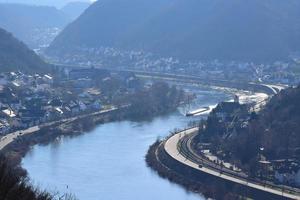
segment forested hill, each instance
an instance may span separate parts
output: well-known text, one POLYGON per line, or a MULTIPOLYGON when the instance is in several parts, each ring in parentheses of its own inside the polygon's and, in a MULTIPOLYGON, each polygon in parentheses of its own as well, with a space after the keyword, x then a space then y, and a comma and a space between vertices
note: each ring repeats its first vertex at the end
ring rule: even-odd
POLYGON ((61 10, 63 12, 71 19, 73 20, 80 16, 83 12, 86 9, 92 4, 89 2, 75 1, 77 2, 71 2, 65 5, 61 10))
POLYGON ((16 39, 14 36, 3 29, 0 28, 0 72, 13 71, 19 70, 22 71, 31 73, 40 72, 44 72, 49 71, 50 67, 49 65, 42 61, 40 57, 38 56, 23 43, 16 39))
POLYGON ((265 148, 266 155, 272 159, 285 158, 287 157, 300 159, 300 95, 300 87, 283 90, 268 103, 266 108, 263 110, 258 119, 253 121, 253 125, 257 128, 258 138, 256 138, 260 143, 261 146, 265 148))
POLYGON ((271 161, 285 159, 283 160, 291 159, 300 160, 300 86, 293 88, 285 89, 271 99, 260 113, 256 114, 252 113, 247 116, 238 109, 233 110, 231 113, 223 110, 215 111, 208 117, 207 124, 207 128, 198 135, 198 140, 199 144, 204 141, 212 144, 212 148, 214 152, 223 152, 222 156, 226 154, 225 159, 235 163, 241 163, 251 169, 257 165, 262 156, 267 160, 271 161), (226 119, 220 119, 220 113, 226 113, 226 119))
POLYGON ((70 53, 75 47, 88 47, 109 46, 122 49, 137 50, 142 50, 164 56, 173 56, 185 59, 209 59, 255 61, 273 61, 287 58, 290 53, 300 50, 300 0, 253 0, 249 1, 241 0, 137 0, 100 0, 95 3, 73 23, 68 26, 56 39, 48 50, 48 54, 70 53))

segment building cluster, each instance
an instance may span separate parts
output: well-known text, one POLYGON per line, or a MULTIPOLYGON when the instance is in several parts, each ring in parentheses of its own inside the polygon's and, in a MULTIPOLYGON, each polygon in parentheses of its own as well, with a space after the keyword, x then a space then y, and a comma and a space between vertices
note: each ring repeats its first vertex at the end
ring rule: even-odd
POLYGON ((200 77, 212 79, 244 81, 258 82, 294 85, 298 85, 300 81, 300 55, 296 54, 292 56, 286 61, 279 61, 272 63, 261 63, 234 61, 222 61, 218 60, 204 61, 199 60, 189 61, 184 61, 171 57, 163 57, 140 51, 127 51, 109 47, 90 48, 82 47, 83 48, 78 47, 72 55, 65 55, 61 57, 49 58, 54 62, 73 65, 74 64, 85 66, 90 66, 109 67, 123 69, 141 70, 166 73, 171 73, 191 75, 196 75, 200 77))
POLYGON ((66 88, 54 86, 54 78, 49 75, 42 75, 38 74, 32 75, 27 75, 20 72, 12 72, 10 73, 5 73, 0 75, 0 134, 6 134, 16 130, 23 129, 51 121, 73 116, 78 115, 79 113, 97 110, 101 109, 102 105, 100 99, 100 92, 96 89, 90 88, 86 90, 81 90, 80 94, 66 88))
POLYGON ((284 159, 272 160, 268 161, 263 158, 262 159, 259 163, 260 163, 261 178, 272 181, 279 184, 283 184, 291 186, 298 187, 300 186, 300 164, 298 160, 296 159, 284 159))
MULTIPOLYGON (((46 74, 38 74, 30 75, 20 72, 0 73, 0 135, 4 135, 11 132, 62 119, 88 113, 100 111, 102 109, 108 108, 116 105, 115 99, 134 93, 139 87, 143 86, 133 73, 122 73, 112 74, 105 70, 90 68, 86 69, 69 69, 66 73, 54 76, 46 74)), ((119 104, 124 103, 119 100, 119 104)))
POLYGON ((55 38, 61 31, 61 28, 55 27, 49 27, 45 28, 36 28, 30 32, 32 34, 27 36, 26 44, 33 49, 34 49, 35 52, 39 54, 40 53, 46 49, 55 38))

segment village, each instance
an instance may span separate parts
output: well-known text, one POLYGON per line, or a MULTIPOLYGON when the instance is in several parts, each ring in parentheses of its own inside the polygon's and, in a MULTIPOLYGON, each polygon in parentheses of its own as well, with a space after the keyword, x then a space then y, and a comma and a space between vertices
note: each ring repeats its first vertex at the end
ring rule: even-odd
POLYGON ((113 107, 120 102, 116 103, 118 98, 124 96, 134 93, 141 85, 134 75, 130 73, 124 74, 112 74, 104 70, 94 69, 75 69, 58 76, 54 76, 47 74, 37 74, 31 75, 20 72, 12 72, 0 74, 0 132, 2 136, 14 131, 24 129, 45 123, 66 118, 88 113, 100 111, 103 109, 108 109, 113 107))
POLYGON ((186 61, 178 59, 174 57, 163 57, 154 55, 154 54, 141 51, 127 51, 109 47, 90 48, 80 47, 71 55, 64 55, 61 57, 48 57, 49 63, 56 63, 68 65, 107 67, 115 69, 132 70, 137 70, 150 72, 169 73, 175 74, 196 75, 201 78, 210 79, 226 80, 243 81, 263 83, 274 84, 297 85, 300 80, 300 74, 299 70, 300 61, 300 57, 299 53, 291 54, 287 60, 280 60, 268 63, 257 63, 244 61, 222 61, 217 59, 205 61, 201 60, 192 60, 186 61))

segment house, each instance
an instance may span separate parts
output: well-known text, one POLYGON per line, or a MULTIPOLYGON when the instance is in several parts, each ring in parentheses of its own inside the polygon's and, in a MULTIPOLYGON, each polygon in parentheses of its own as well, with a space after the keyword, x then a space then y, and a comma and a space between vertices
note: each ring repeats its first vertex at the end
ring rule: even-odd
POLYGON ((61 117, 64 113, 60 107, 55 107, 54 109, 56 113, 60 115, 61 117))
POLYGON ((10 72, 6 75, 8 75, 9 80, 15 80, 17 77, 17 73, 13 72, 10 72))
POLYGON ((6 108, 2 110, 1 111, 4 116, 8 118, 12 118, 16 117, 16 115, 12 109, 10 108, 6 108))
POLYGON ((73 116, 74 115, 75 115, 79 113, 80 112, 80 108, 78 104, 74 101, 71 101, 68 105, 67 107, 71 110, 73 116))
POLYGON ((87 105, 83 102, 79 100, 78 103, 80 110, 81 111, 86 111, 87 109, 87 105))
POLYGON ((49 75, 44 75, 43 78, 42 78, 45 83, 52 85, 53 83, 53 77, 49 75))
POLYGON ((300 178, 299 180, 296 178, 300 177, 300 168, 299 163, 297 160, 291 159, 284 159, 280 160, 273 160, 272 162, 273 168, 275 172, 275 178, 278 182, 291 185, 297 184, 300 185, 300 178))
POLYGON ((0 118, 1 117, 7 121, 11 129, 12 128, 19 128, 21 127, 21 123, 20 119, 17 115, 10 107, 6 107, 5 109, 5 106, 3 110, 1 110, 0 118))
POLYGON ((85 91, 92 97, 96 97, 101 95, 101 93, 100 89, 96 88, 90 88, 85 91))

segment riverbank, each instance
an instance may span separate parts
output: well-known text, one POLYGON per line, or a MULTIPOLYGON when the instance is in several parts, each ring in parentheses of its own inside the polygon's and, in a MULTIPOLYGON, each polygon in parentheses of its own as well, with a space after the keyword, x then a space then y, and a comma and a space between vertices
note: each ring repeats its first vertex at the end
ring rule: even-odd
POLYGON ((163 146, 163 142, 157 141, 152 145, 151 145, 146 155, 146 162, 148 166, 152 169, 162 178, 169 180, 170 182, 178 184, 185 188, 188 192, 193 192, 199 195, 199 197, 203 195, 207 198, 221 199, 226 200, 232 199, 236 197, 233 193, 229 193, 226 185, 221 185, 215 180, 205 176, 198 174, 197 175, 193 174, 191 170, 169 158, 169 157, 164 150, 163 146))
MULTIPOLYGON (((175 138, 175 136, 171 136, 162 141, 158 141, 150 147, 149 151, 147 152, 146 159, 148 166, 158 173, 161 177, 166 178, 173 182, 178 183, 188 190, 198 193, 202 193, 207 197, 217 199, 225 199, 223 198, 234 199, 242 197, 257 199, 299 199, 299 196, 295 193, 288 191, 290 190, 285 191, 278 186, 270 186, 265 184, 254 182, 237 177, 225 174, 222 169, 220 170, 208 168, 204 167, 203 161, 195 160, 197 158, 187 156, 189 152, 186 154, 187 149, 181 149, 181 142, 173 142, 176 141, 182 141, 181 136, 187 134, 185 131, 177 133, 176 140, 172 139, 172 145, 170 146, 170 138, 175 138), (226 187, 226 190, 221 190, 226 187), (177 149, 179 145, 180 150, 177 149)), ((250 96, 250 98, 256 98, 267 99, 266 95, 259 95, 258 97, 250 96)), ((256 105, 260 105, 260 101, 257 101, 256 105)))
POLYGON ((76 117, 46 124, 28 129, 34 131, 28 133, 21 131, 16 132, 11 134, 12 136, 10 139, 9 136, 4 137, 4 139, 10 140, 6 143, 3 139, 1 142, 5 143, 0 149, 3 154, 21 174, 26 175, 26 170, 22 169, 20 165, 22 159, 30 149, 33 146, 37 144, 41 144, 45 145, 57 140, 61 137, 67 136, 72 137, 79 135, 92 129, 98 125, 109 122, 122 120, 126 118, 126 111, 127 107, 123 107, 116 109, 116 108, 83 115, 76 117))
POLYGON ((172 183, 161 178, 147 166, 144 159, 149 146, 155 142, 157 138, 165 138, 174 127, 185 128, 193 119, 185 117, 178 110, 146 121, 135 121, 123 120, 101 124, 94 129, 85 133, 72 138, 68 137, 64 137, 47 145, 34 145, 22 160, 22 167, 28 171, 28 177, 37 185, 48 190, 54 190, 63 193, 73 193, 78 199, 87 200, 98 200, 100 194, 102 199, 112 200, 117 199, 127 200, 136 199, 151 200, 155 199, 160 200, 164 199, 181 200, 205 200, 196 194, 191 192, 186 192, 184 188, 179 185, 172 183))
POLYGON ((65 136, 70 137, 74 137, 84 133, 92 130, 98 125, 111 122, 126 120, 140 121, 143 120, 149 120, 156 115, 163 115, 172 112, 176 109, 178 105, 169 108, 165 110, 162 109, 155 113, 151 113, 151 115, 143 115, 141 119, 137 120, 130 110, 133 106, 121 106, 118 108, 112 108, 107 110, 99 111, 93 113, 80 115, 79 116, 48 123, 38 126, 32 127, 26 130, 17 131, 17 132, 9 134, 3 138, 0 142, 0 151, 9 161, 22 175, 26 176, 27 172, 20 166, 22 159, 33 146, 39 144, 46 145, 65 136))
POLYGON ((189 191, 204 194, 207 198, 220 199, 238 199, 242 198, 261 199, 272 199, 276 200, 287 199, 298 199, 297 196, 288 192, 279 190, 259 184, 243 180, 219 170, 215 170, 215 168, 208 167, 203 163, 199 166, 194 159, 190 160, 190 157, 181 156, 181 151, 185 152, 186 150, 177 151, 177 140, 181 140, 183 135, 188 135, 194 132, 193 128, 188 130, 179 132, 169 137, 163 141, 158 141, 151 146, 146 156, 146 161, 149 167, 156 171, 162 178, 166 178, 170 181, 181 185, 189 191))
MULTIPOLYGON (((54 128, 50 130, 44 130, 51 135, 44 135, 37 139, 36 137, 30 138, 29 138, 27 142, 37 141, 35 142, 37 143, 32 143, 28 145, 30 150, 32 145, 36 144, 41 144, 42 143, 47 144, 52 141, 58 140, 52 144, 57 144, 63 142, 64 142, 64 146, 68 146, 65 142, 70 140, 66 138, 59 140, 61 134, 57 134, 56 132, 57 131, 66 130, 65 126, 64 129, 56 127, 52 127, 54 128), (48 136, 52 137, 52 140, 48 140, 44 141, 48 136), (53 137, 56 136, 57 135, 57 137, 53 137)), ((185 116, 181 116, 176 118, 178 119, 171 122, 169 126, 167 126, 166 122, 165 122, 158 124, 159 129, 152 130, 150 131, 147 127, 146 130, 150 132, 148 134, 148 138, 151 134, 153 135, 153 133, 161 133, 161 131, 164 135, 161 138, 165 137, 168 132, 176 127, 181 128, 185 128, 187 123, 177 123, 184 119, 184 121, 188 121, 192 120, 184 117, 185 116)), ((118 137, 121 136, 124 130, 120 127, 120 129, 116 131, 119 133, 115 135, 118 135, 114 139, 109 141, 115 141, 113 142, 112 142, 98 153, 101 155, 101 154, 107 150, 104 149, 110 149, 111 146, 115 146, 115 143, 119 143, 117 142, 120 138, 118 137)), ((78 135, 86 131, 80 131, 82 125, 77 125, 73 127, 71 125, 67 125, 71 127, 70 130, 73 132, 67 132, 67 131, 63 134, 72 136, 73 135, 78 135), (74 129, 79 131, 74 131, 74 129)), ((152 140, 147 142, 146 146, 145 146, 143 151, 139 153, 141 157, 142 158, 143 158, 148 148, 155 140, 155 138, 158 136, 154 136, 154 138, 150 139, 152 140)), ((31 180, 39 180, 44 183, 43 178, 42 180, 38 177, 44 177, 44 181, 45 180, 51 179, 50 176, 45 177, 40 173, 36 176, 30 176, 31 180)), ((210 99, 216 99, 212 101, 208 101, 208 105, 211 105, 216 103, 220 101, 221 94, 220 97, 215 96, 219 96, 215 94, 210 97, 210 99)), ((131 145, 133 140, 134 141, 133 137, 131 137, 130 142, 130 146, 134 146, 132 149, 136 149, 138 145, 143 144, 145 139, 144 138, 141 140, 134 142, 133 143, 137 145, 131 145)), ((80 143, 76 144, 81 146, 81 148, 74 151, 73 150, 73 155, 76 151, 76 157, 78 156, 78 152, 85 153, 86 155, 86 148, 82 147, 80 141, 80 143)), ((81 140, 86 137, 93 137, 94 134, 85 134, 87 135, 80 136, 73 139, 71 140, 81 140)), ((34 149, 39 152, 46 148, 46 149, 49 147, 44 147, 42 146, 40 147, 37 145, 34 149)), ((141 132, 140 128, 138 128, 140 125, 146 123, 144 122, 139 122, 135 131, 139 133, 141 133, 141 132)), ((101 137, 97 139, 103 141, 109 140, 107 135, 105 136, 99 136, 101 137)), ((94 165, 99 167, 101 166, 105 163, 110 161, 112 159, 110 158, 107 160, 101 161, 104 163, 103 164, 98 163, 98 165, 94 165)), ((28 164, 24 166, 27 169, 31 169, 31 173, 37 170, 39 171, 41 170, 35 169, 30 168, 32 167, 28 167, 28 164)), ((169 183, 161 179, 160 184, 162 185, 169 184, 169 183)), ((106 123, 106 125, 100 126, 96 129, 103 129, 100 127, 105 127, 109 126, 110 123, 106 123)), ((55 156, 53 155, 47 155, 45 156, 40 158, 39 160, 43 160, 43 158, 49 159, 47 158, 50 156, 55 156)), ((118 120, 124 121, 124 119, 129 119, 124 116, 118 120)), ((94 152, 93 148, 92 150, 91 147, 88 155, 93 154, 92 151, 94 152)), ((131 130, 127 132, 129 138, 131 135, 132 130, 131 130)), ((93 128, 90 129, 85 129, 88 131, 92 129, 97 125, 97 124, 93 126, 88 125, 93 128)), ((114 168, 116 169, 123 168, 119 165, 114 168)), ((152 179, 160 179, 158 176, 154 175, 152 176, 156 176, 152 179)), ((40 169, 43 169, 48 167, 42 166, 41 165, 40 169)), ((118 126, 119 122, 115 123, 112 123, 116 126, 118 126)), ((78 164, 78 162, 77 162, 72 166, 68 166, 72 168, 73 168, 73 166, 78 164)), ((128 164, 124 163, 124 168, 126 168, 128 164)), ((57 185, 55 181, 50 185, 57 185)), ((98 146, 94 146, 94 149, 99 149, 98 146)), ((139 160, 139 163, 144 163, 141 158, 141 160, 139 160)), ((151 171, 151 170, 144 166, 141 166, 148 170, 151 171)), ((15 145, 19 145, 21 142, 25 143, 25 141, 19 141, 20 143, 15 145)), ((53 161, 50 163, 57 163, 57 160, 53 161)), ((27 163, 36 163, 33 161, 29 161, 27 163)), ((135 154, 136 150, 130 153, 131 154, 135 154)), ((105 121, 103 122, 100 121, 98 124, 105 123, 105 121)), ((123 146, 123 139, 121 144, 118 144, 122 146, 123 146)), ((111 155, 111 152, 107 152, 105 153, 111 155)), ((123 152, 122 154, 115 155, 117 156, 120 155, 124 156, 123 152)), ((89 146, 90 146, 90 143, 84 143, 89 146)), ((118 150, 120 146, 118 147, 113 148, 118 150)), ((49 148, 52 148, 53 145, 50 145, 49 148)), ((100 155, 94 155, 94 158, 98 156, 100 155)), ((31 158, 31 154, 27 157, 31 158)), ((73 173, 72 177, 76 176, 76 174, 74 175, 73 173)), ((107 180, 111 180, 110 176, 107 180)), ((106 193, 106 190, 101 192, 106 193)), ((94 133, 95 130, 90 131, 94 133)), ((79 189, 75 191, 79 191, 82 189, 79 189)), ((110 127, 108 131, 111 131, 110 127)), ((139 135, 135 135, 136 138, 139 135)), ((21 148, 20 151, 24 151, 21 148)), ((37 155, 37 152, 33 153, 37 155)), ((103 145, 105 146, 106 141, 103 145)), ((54 155, 59 154, 58 152, 54 155)), ((77 122, 74 124, 78 124, 77 122)), ((71 184, 73 181, 72 179, 71 184)), ((70 156, 72 155, 67 155, 70 156)), ((140 178, 135 178, 138 179, 140 178)), ((86 198, 81 198, 84 199, 86 198)))

